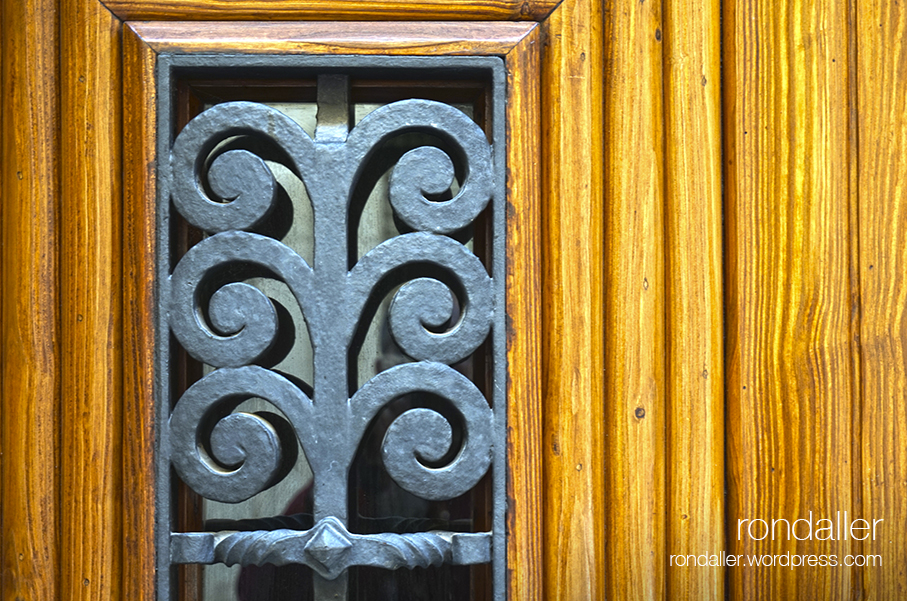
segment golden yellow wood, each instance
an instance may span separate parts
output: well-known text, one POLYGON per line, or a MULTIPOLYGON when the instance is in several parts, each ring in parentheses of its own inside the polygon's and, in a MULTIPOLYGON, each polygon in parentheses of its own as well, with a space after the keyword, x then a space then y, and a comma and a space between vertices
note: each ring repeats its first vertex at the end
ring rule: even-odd
MULTIPOLYGON (((724 509, 724 383, 722 271, 722 239, 720 9, 718 0, 693 3, 675 0, 666 0, 663 9, 665 149, 665 194, 666 398, 666 555, 718 554, 725 549, 724 509)), ((666 569, 666 599, 724 599, 725 569, 719 566, 688 568, 669 563, 666 569)))
POLYGON ((57 103, 58 37, 59 26, 55 0, 30 0, 3 4, 0 43, 0 100, 2 107, 0 114, 0 154, 3 158, 0 173, 0 322, 0 544, 0 597, 7 599, 53 599, 57 596, 59 568, 57 557, 60 509, 57 502, 60 363, 59 340, 59 288, 56 281, 59 241, 59 116, 57 103))
POLYGON ((662 9, 659 1, 641 3, 634 0, 616 0, 607 4, 605 55, 610 68, 605 84, 605 327, 605 400, 607 523, 606 587, 608 599, 662 599, 665 593, 665 423, 665 361, 664 188, 664 144, 662 94, 662 9))
POLYGON ((601 257, 603 227, 602 190, 602 46, 601 7, 598 1, 584 0, 562 3, 544 24, 546 40, 542 78, 543 170, 543 286, 542 331, 544 388, 543 405, 545 497, 542 505, 545 529, 545 599, 603 599, 605 572, 603 507, 605 502, 602 411, 604 407, 602 369, 604 335, 602 305, 603 265, 601 257))
POLYGON ((544 497, 541 458, 542 449, 541 324, 541 165, 538 159, 541 150, 539 77, 541 48, 539 31, 536 27, 506 56, 508 76, 507 138, 508 150, 507 253, 508 377, 508 395, 511 405, 508 411, 508 476, 507 556, 510 567, 508 593, 512 599, 543 600, 543 517, 541 511, 544 497))
POLYGON ((907 301, 907 141, 907 73, 905 31, 907 24, 906 7, 894 2, 856 1, 853 22, 854 68, 856 139, 858 143, 858 166, 855 185, 859 208, 855 228, 859 233, 859 257, 855 274, 860 284, 859 313, 862 317, 858 333, 861 367, 861 405, 854 415, 863 424, 859 442, 863 463, 855 485, 862 496, 862 515, 884 520, 884 538, 864 541, 861 553, 882 555, 883 565, 862 570, 863 593, 867 599, 894 599, 907 597, 907 414, 907 301))
MULTIPOLYGON (((738 519, 785 519, 835 517, 835 511, 854 513, 852 478, 854 401, 852 397, 850 239, 847 4, 838 0, 812 3, 784 2, 727 3, 724 24, 727 277, 728 537, 732 551, 739 554, 834 554, 841 558, 855 550, 852 541, 838 541, 754 540, 744 531, 737 541, 738 519)), ((833 569, 807 566, 792 569, 731 569, 728 573, 731 599, 851 598, 854 570, 844 566, 833 569)))
POLYGON ((123 412, 122 343, 122 288, 121 67, 120 22, 95 0, 63 0, 61 7, 61 30, 62 182, 60 230, 61 413, 62 425, 60 455, 61 475, 60 520, 60 590, 66 599, 122 599, 122 510, 123 498, 121 417, 123 412))
POLYGON ((155 52, 128 28, 123 29, 123 183, 124 198, 123 213, 123 380, 123 597, 132 600, 152 599, 154 587, 154 539, 148 534, 154 531, 155 482, 154 477, 154 355, 155 341, 154 302, 154 259, 155 229, 156 125, 155 52))
MULTIPOLYGON (((34 401, 34 422, 4 417, 2 448, 25 467, 3 460, 4 477, 27 478, 25 497, 4 490, 3 525, 16 523, 3 540, 4 594, 18 586, 45 586, 55 596, 107 599, 152 597, 151 519, 152 479, 150 456, 152 212, 153 178, 153 84, 150 73, 155 51, 219 51, 502 55, 508 63, 510 95, 511 269, 509 283, 511 390, 509 554, 512 598, 586 599, 720 597, 723 576, 714 570, 667 570, 668 553, 721 544, 722 402, 720 255, 715 3, 608 2, 588 0, 544 1, 307 2, 108 0, 65 0, 60 24, 34 2, 18 13, 4 4, 4 74, 28 83, 4 90, 4 155, 28 146, 37 185, 19 189, 4 159, 2 277, 37 300, 38 316, 3 298, 3 397, 21 392, 34 401), (62 31, 62 184, 54 178, 54 67, 29 80, 22 56, 41 70, 62 31), (55 547, 26 512, 54 507, 55 476, 48 458, 58 459, 63 474, 57 507, 72 519, 58 524, 61 544, 55 547), (372 23, 199 23, 199 19, 379 19, 372 23), (390 23, 381 20, 546 19, 537 32, 532 22, 390 23), (14 547, 24 540, 35 553, 9 572, 14 547), (8 117, 31 111, 28 129, 7 130, 8 117), (119 31, 121 19, 194 19, 195 23, 134 22, 119 31), (25 230, 27 206, 38 212, 35 235, 25 230), (40 436, 44 447, 11 440, 22 433, 40 436), (11 381, 7 374, 20 367, 35 380, 11 381), (34 9, 13 37, 7 26, 34 9), (53 576, 37 585, 32 574, 45 569, 53 576), (60 422, 63 441, 54 450, 52 438, 60 422), (525 133, 541 121, 543 138, 525 133)), ((728 153, 728 297, 732 383, 757 375, 767 392, 748 397, 731 390, 731 512, 857 506, 850 484, 863 495, 867 511, 903 518, 898 489, 902 432, 886 420, 900 411, 898 371, 866 383, 862 439, 853 438, 850 359, 849 256, 860 256, 860 280, 878 308, 861 325, 880 342, 861 356, 866 372, 900 356, 900 339, 885 329, 900 297, 896 281, 903 245, 890 218, 903 187, 893 166, 900 159, 902 100, 879 101, 887 84, 902 85, 895 43, 876 49, 868 22, 887 22, 872 4, 861 8, 861 180, 876 185, 860 212, 840 201, 841 182, 848 182, 847 87, 846 19, 839 4, 740 7, 725 2, 726 146, 728 153), (863 453, 863 482, 850 482, 854 449, 863 453), (745 140, 752 124, 769 127, 758 141, 745 140), (888 260, 878 282, 867 269, 888 260), (781 456, 784 475, 766 470, 781 456)), ((845 594, 854 570, 823 573, 809 569, 793 574, 736 570, 732 593, 757 597, 761 586, 777 594, 845 594)), ((867 591, 897 591, 899 573, 865 571, 867 591)), ((898 12, 887 33, 895 40, 903 19, 898 12)))

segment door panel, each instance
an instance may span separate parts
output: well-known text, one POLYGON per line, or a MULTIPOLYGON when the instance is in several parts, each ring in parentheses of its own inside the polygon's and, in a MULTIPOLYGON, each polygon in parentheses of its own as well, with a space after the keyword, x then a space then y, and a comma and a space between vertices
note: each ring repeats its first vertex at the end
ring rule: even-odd
MULTIPOLYGON (((71 279, 61 278, 79 297, 71 303, 95 302, 94 314, 85 309, 78 319, 116 324, 124 313, 129 325, 102 332, 95 328, 90 336, 61 327, 68 350, 79 350, 68 357, 70 369, 96 390, 89 396, 84 386, 73 390, 74 399, 64 397, 74 429, 64 434, 73 450, 67 458, 74 468, 68 478, 96 479, 98 485, 65 485, 58 502, 77 508, 81 516, 57 542, 70 540, 74 552, 59 559, 66 574, 59 580, 60 589, 82 595, 116 598, 151 594, 150 571, 154 492, 150 485, 150 448, 153 442, 152 387, 153 330, 149 328, 153 226, 153 191, 154 121, 153 61, 156 50, 127 27, 119 42, 121 24, 102 9, 85 17, 90 30, 101 33, 78 44, 76 34, 72 35, 74 73, 67 93, 74 98, 81 84, 92 81, 91 90, 67 119, 74 154, 81 157, 67 175, 74 193, 67 206, 72 236, 84 235, 79 260, 103 273, 97 277, 70 264, 71 279), (116 170, 104 172, 104 164, 120 164, 113 156, 122 148, 124 155, 123 183, 128 201, 123 203, 116 170), (90 50, 99 36, 109 42, 102 60, 90 50), (102 110, 114 115, 113 125, 99 122, 102 110), (108 278, 123 278, 122 294, 108 278), (111 398, 124 398, 124 404, 109 407, 111 398), (77 536, 75 527, 92 533, 90 537, 77 536), (120 103, 120 68, 125 75, 122 86, 122 110, 120 103), (110 250, 121 244, 129 249, 121 254, 110 250), (107 357, 99 364, 91 365, 90 357, 107 357), (105 406, 102 422, 91 420, 105 406), (122 60, 117 56, 121 42, 125 49, 122 60), (98 545, 98 553, 90 555, 91 546, 98 545), (103 162, 92 162, 99 155, 107 157, 103 162), (117 392, 125 380, 128 391, 117 392), (97 576, 78 579, 76 573, 97 576), (117 138, 122 117, 123 136, 117 138), (122 210, 123 230, 117 214, 122 210), (123 540, 110 540, 122 532, 123 540), (78 277, 86 285, 76 287, 78 277)), ((538 172, 538 137, 514 135, 512 185, 521 192, 522 203, 514 203, 512 249, 516 256, 538 253, 539 228, 522 223, 538 219, 537 186, 520 182, 538 172)), ((520 314, 538 320, 539 303, 523 290, 515 288, 514 303, 525 307, 515 310, 511 352, 520 357, 511 376, 527 409, 514 409, 518 416, 531 416, 539 404, 537 371, 523 368, 537 364, 538 343, 524 341, 524 332, 539 332, 538 326, 521 327, 520 314)), ((537 66, 539 60, 525 58, 513 49, 522 43, 531 55, 540 47, 532 25, 521 26, 524 33, 516 36, 517 25, 504 24, 497 33, 478 24, 479 36, 470 29, 439 41, 450 52, 513 54, 516 66, 537 66)), ((517 133, 538 130, 536 89, 522 82, 538 80, 538 73, 513 72, 514 104, 527 110, 510 121, 517 133)), ((533 525, 540 517, 530 510, 510 513, 512 555, 531 556, 540 536, 533 525)), ((408 41, 405 27, 378 33, 375 44, 384 51, 426 53, 426 35, 418 36, 418 46, 408 41)), ((537 491, 539 461, 522 461, 511 471, 516 484, 537 491)), ((539 572, 526 565, 512 586, 535 592, 542 588, 533 582, 539 572)), ((515 453, 538 437, 537 433, 521 432, 528 420, 514 419, 515 453)), ((514 271, 514 278, 539 279, 539 269, 530 265, 514 271)), ((511 495, 514 500, 530 495, 524 488, 511 495)))
POLYGON ((2 2, 2 179, 0 183, 2 362, 0 425, 0 524, 3 598, 154 598, 153 272, 155 123, 154 56, 164 50, 356 53, 495 54, 509 57, 511 195, 527 202, 514 206, 508 243, 513 277, 535 294, 509 289, 510 394, 520 403, 509 416, 508 552, 510 599, 722 598, 748 599, 804 596, 897 598, 907 591, 905 505, 903 326, 905 126, 904 9, 887 3, 723 2, 720 22, 717 3, 623 0, 400 2, 165 0, 11 0, 2 2), (737 541, 737 519, 789 519, 836 511, 884 521, 884 537, 863 541, 737 541), (834 568, 677 567, 671 556, 720 552, 880 554, 882 566, 834 568))

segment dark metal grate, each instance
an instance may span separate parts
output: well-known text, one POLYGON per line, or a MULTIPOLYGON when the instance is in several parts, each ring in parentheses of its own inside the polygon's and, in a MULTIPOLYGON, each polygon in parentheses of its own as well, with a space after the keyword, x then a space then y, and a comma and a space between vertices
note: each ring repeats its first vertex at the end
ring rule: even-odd
POLYGON ((171 264, 170 252, 159 252, 161 341, 173 337, 195 359, 216 368, 186 390, 179 399, 169 399, 167 348, 159 351, 159 487, 167 491, 171 465, 187 485, 207 499, 236 504, 278 483, 296 463, 298 439, 313 472, 314 509, 309 529, 235 527, 211 532, 173 533, 169 495, 160 496, 161 591, 168 591, 170 563, 303 564, 315 570, 315 599, 345 598, 349 566, 375 566, 390 569, 494 562, 495 598, 503 598, 504 422, 506 418, 503 284, 504 264, 503 68, 498 59, 349 57, 161 57, 160 61, 161 132, 171 132, 170 86, 179 69, 264 69, 286 75, 300 69, 318 76, 318 121, 314 140, 286 115, 259 103, 232 102, 216 105, 197 116, 160 152, 159 246, 167 250, 171 204, 182 218, 208 235, 171 264), (364 434, 380 410, 400 396, 429 395, 444 407, 416 406, 403 411, 388 425, 381 447, 382 464, 398 486, 425 500, 449 500, 470 491, 491 469, 495 491, 492 532, 424 532, 353 534, 348 529, 349 471, 364 434), (382 106, 349 130, 349 75, 359 68, 416 76, 422 70, 483 73, 493 85, 492 144, 479 126, 452 105, 414 98, 382 106), (389 198, 396 217, 410 230, 373 248, 350 266, 350 198, 360 176, 386 140, 414 132, 440 138, 444 147, 419 146, 401 155, 390 176, 389 198), (245 280, 251 277, 272 277, 286 283, 305 317, 314 356, 314 379, 309 385, 293 381, 261 361, 277 341, 281 324, 272 300, 245 280), (275 178, 263 159, 275 157, 305 183, 314 213, 314 257, 311 265, 280 240, 249 231, 269 215, 276 198, 275 178), (350 348, 383 297, 398 286, 388 312, 388 328, 396 344, 414 361, 386 369, 350 393, 350 348), (452 365, 468 357, 490 339, 493 382, 489 397, 452 365), (488 267, 456 236, 489 210, 492 238, 488 267), (248 398, 266 399, 277 411, 249 413, 235 409, 248 398), (272 153, 265 157, 231 142, 246 137, 272 153), (437 200, 460 173, 463 183, 451 200, 437 200))

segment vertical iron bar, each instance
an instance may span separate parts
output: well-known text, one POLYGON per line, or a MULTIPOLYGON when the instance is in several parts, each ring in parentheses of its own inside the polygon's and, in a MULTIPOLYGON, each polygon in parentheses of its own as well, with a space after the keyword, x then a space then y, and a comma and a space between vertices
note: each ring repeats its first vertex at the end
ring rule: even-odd
POLYGON ((317 79, 317 120, 315 136, 316 143, 345 143, 349 131, 350 121, 349 76, 344 75, 319 75, 317 79))
POLYGON ((348 572, 343 573, 334 580, 328 580, 322 577, 313 571, 314 597, 315 601, 345 601, 348 597, 348 572))
MULTIPOLYGON (((314 263, 318 290, 334 290, 340 298, 346 296, 341 292, 346 282, 348 188, 337 174, 342 172, 343 152, 350 126, 349 76, 344 75, 319 75, 317 81, 316 166, 321 198, 314 205, 314 263)), ((331 424, 333 432, 326 435, 327 445, 336 449, 348 447, 349 441, 348 349, 346 345, 338 344, 343 327, 341 322, 350 318, 349 310, 321 303, 314 321, 317 335, 312 338, 314 357, 314 406, 322 424, 331 424)), ((333 515, 347 525, 348 470, 339 466, 320 473, 314 484, 314 517, 316 522, 333 515)), ((313 572, 315 601, 345 601, 348 597, 348 576, 346 572, 334 580, 328 580, 313 572)), ((341 456, 335 451, 328 456, 341 456)))

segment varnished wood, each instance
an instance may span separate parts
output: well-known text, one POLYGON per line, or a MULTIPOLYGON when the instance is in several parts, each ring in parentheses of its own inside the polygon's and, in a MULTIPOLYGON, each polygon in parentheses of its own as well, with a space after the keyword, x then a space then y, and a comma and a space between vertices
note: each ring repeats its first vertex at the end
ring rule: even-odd
POLYGON ((451 24, 422 22, 410 23, 365 22, 353 23, 319 23, 315 22, 273 23, 264 22, 246 23, 216 22, 203 24, 186 22, 134 22, 128 24, 144 41, 158 52, 212 52, 241 51, 245 53, 261 53, 366 54, 467 55, 507 54, 535 27, 535 23, 480 22, 451 24))
POLYGON ((412 21, 417 20, 543 20, 561 0, 352 0, 106 0, 105 5, 122 20, 236 20, 240 21, 289 20, 315 20, 319 21, 356 20, 412 21))
POLYGON ((155 246, 156 104, 154 69, 156 53, 128 28, 123 33, 123 187, 125 200, 123 214, 123 379, 123 596, 129 599, 153 599, 154 587, 154 517, 155 497, 154 458, 154 360, 155 338, 154 307, 155 272, 154 253, 155 246))
POLYGON ((856 100, 855 115, 859 155, 856 185, 858 200, 859 259, 856 266, 860 287, 860 346, 862 406, 856 415, 863 425, 860 441, 862 463, 857 486, 862 495, 862 514, 877 519, 885 519, 883 538, 863 542, 862 553, 882 555, 883 565, 862 570, 863 593, 867 599, 895 599, 907 597, 907 321, 905 299, 907 292, 907 119, 907 64, 904 60, 907 13, 903 5, 891 2, 854 2, 854 39, 856 100))
POLYGON ((56 0, 29 0, 20 2, 4 2, 0 11, 0 53, 2 80, 0 84, 0 157, 0 290, 0 427, 0 596, 4 599, 57 599, 58 590, 58 537, 61 506, 58 502, 58 455, 60 359, 59 348, 59 290, 56 280, 59 242, 58 231, 59 172, 58 37, 59 25, 56 0))
POLYGON ((510 599, 543 600, 542 532, 543 526, 541 509, 544 495, 540 457, 542 452, 541 328, 541 165, 539 159, 541 143, 540 120, 540 93, 537 84, 540 73, 540 37, 536 29, 506 56, 508 100, 507 117, 508 171, 507 234, 508 394, 510 405, 508 413, 508 491, 507 554, 509 569, 508 595, 510 599))
POLYGON ((62 170, 60 240, 62 431, 60 452, 62 473, 61 566, 59 585, 66 599, 122 600, 122 505, 123 501, 122 446, 123 383, 122 298, 121 97, 120 22, 94 0, 62 0, 61 26, 62 170))
MULTIPOLYGON (((535 39, 529 23, 391 24, 130 23, 121 66, 117 19, 93 1, 66 0, 63 23, 35 0, 3 11, 2 282, 23 296, 3 296, 2 593, 30 598, 150 598, 150 463, 150 277, 151 213, 140 201, 150 197, 153 123, 139 118, 153 106, 152 51, 226 51, 502 55, 508 63, 511 111, 511 193, 524 204, 512 206, 510 323, 511 389, 520 408, 511 411, 509 552, 511 598, 592 599, 611 598, 714 598, 722 592, 717 570, 667 568, 668 554, 717 552, 721 544, 721 370, 718 182, 714 3, 609 2, 605 19, 610 29, 604 63, 599 3, 568 0, 543 25, 544 57, 524 47, 535 39), (535 110, 541 116, 544 153, 519 134, 535 110), (62 87, 54 89, 51 53, 58 31, 63 36, 62 87), (65 135, 61 145, 53 99, 63 93, 65 135), (607 74, 607 110, 601 114, 603 74, 607 74), (62 184, 52 175, 59 146, 62 184), (540 342, 544 349, 541 368, 531 354, 540 342), (542 221, 544 250, 532 247, 542 221), (62 404, 55 414, 54 395, 62 386, 62 404), (527 174, 543 173, 538 191, 527 174), (534 80, 538 58, 545 84, 534 80), (544 260, 543 281, 532 267, 544 260), (57 427, 63 440, 52 452, 57 427)), ((907 594, 904 482, 907 475, 903 314, 905 125, 902 9, 883 4, 830 2, 725 3, 724 34, 729 490, 728 518, 789 518, 839 511, 887 520, 877 543, 752 543, 732 547, 742 553, 880 553, 882 568, 728 569, 731 598, 898 598, 907 594)), ((514 13, 523 3, 338 3, 335 14, 318 4, 268 3, 278 19, 480 19, 514 13)), ((133 18, 266 18, 253 2, 110 3, 115 13, 133 18)), ((527 19, 541 19, 555 3, 533 3, 527 19)))
MULTIPOLYGON (((540 140, 539 65, 540 42, 536 23, 480 23, 441 27, 431 23, 405 24, 368 24, 365 34, 343 41, 351 29, 345 25, 330 26, 247 24, 240 26, 228 23, 207 24, 202 35, 197 26, 178 23, 127 23, 125 72, 127 85, 147 85, 137 71, 142 66, 147 74, 151 62, 145 50, 203 52, 241 49, 245 52, 312 52, 326 54, 358 52, 390 54, 479 54, 504 56, 508 77, 508 272, 507 276, 509 389, 508 464, 508 588, 513 599, 542 599, 542 484, 539 458, 541 438, 540 269, 540 140)), ((125 269, 145 270, 153 259, 147 211, 139 205, 126 211, 126 230, 134 251, 147 255, 125 269)), ((138 138, 153 135, 153 124, 126 116, 126 156, 136 153, 131 162, 143 166, 154 149, 138 138)), ((140 198, 152 194, 153 181, 133 164, 125 172, 128 198, 140 198)), ((127 288, 125 313, 131 315, 130 302, 142 303, 152 284, 150 273, 144 282, 135 281, 135 290, 127 288)), ((136 339, 134 346, 127 336, 126 343, 136 367, 143 370, 141 347, 150 342, 136 339)), ((153 102, 149 91, 126 91, 126 106, 153 102)), ((132 419, 137 426, 144 418, 127 416, 125 427, 128 433, 132 419)), ((136 375, 139 388, 147 385, 147 372, 136 375)), ((130 321, 142 322, 141 312, 135 312, 130 321)), ((132 460, 144 470, 139 455, 132 460)), ((142 390, 134 392, 137 403, 142 390)))
POLYGON ((605 273, 605 348, 607 533, 606 582, 608 599, 663 599, 665 594, 665 445, 666 403, 665 358, 664 189, 664 145, 662 91, 662 6, 658 0, 642 3, 635 0, 615 0, 607 4, 606 60, 611 67, 605 85, 605 273))
MULTIPOLYGON (((848 85, 847 2, 836 1, 809 3, 768 1, 742 4, 727 3, 724 22, 725 75, 727 298, 728 539, 733 552, 741 554, 834 554, 841 560, 858 549, 849 541, 753 540, 744 532, 737 541, 737 519, 787 519, 833 517, 838 510, 855 517, 852 487, 852 399, 850 246, 848 85)), ((834 569, 805 566, 794 569, 729 569, 731 599, 851 599, 853 570, 843 565, 834 569)))
MULTIPOLYGON (((724 419, 722 257, 722 219, 720 65, 720 9, 718 0, 696 3, 669 1, 664 4, 664 48, 665 182, 666 390, 666 555, 719 554, 724 548, 724 419)), ((666 599, 716 600, 725 598, 725 567, 672 567, 670 560, 666 569, 666 599)))
POLYGON ((543 405, 545 496, 542 507, 545 527, 544 560, 546 599, 603 599, 605 574, 603 509, 605 498, 603 452, 603 329, 602 299, 603 267, 601 256, 603 226, 602 189, 602 36, 600 2, 581 0, 562 3, 544 24, 545 45, 542 86, 543 126, 543 286, 542 331, 544 388, 543 405))

